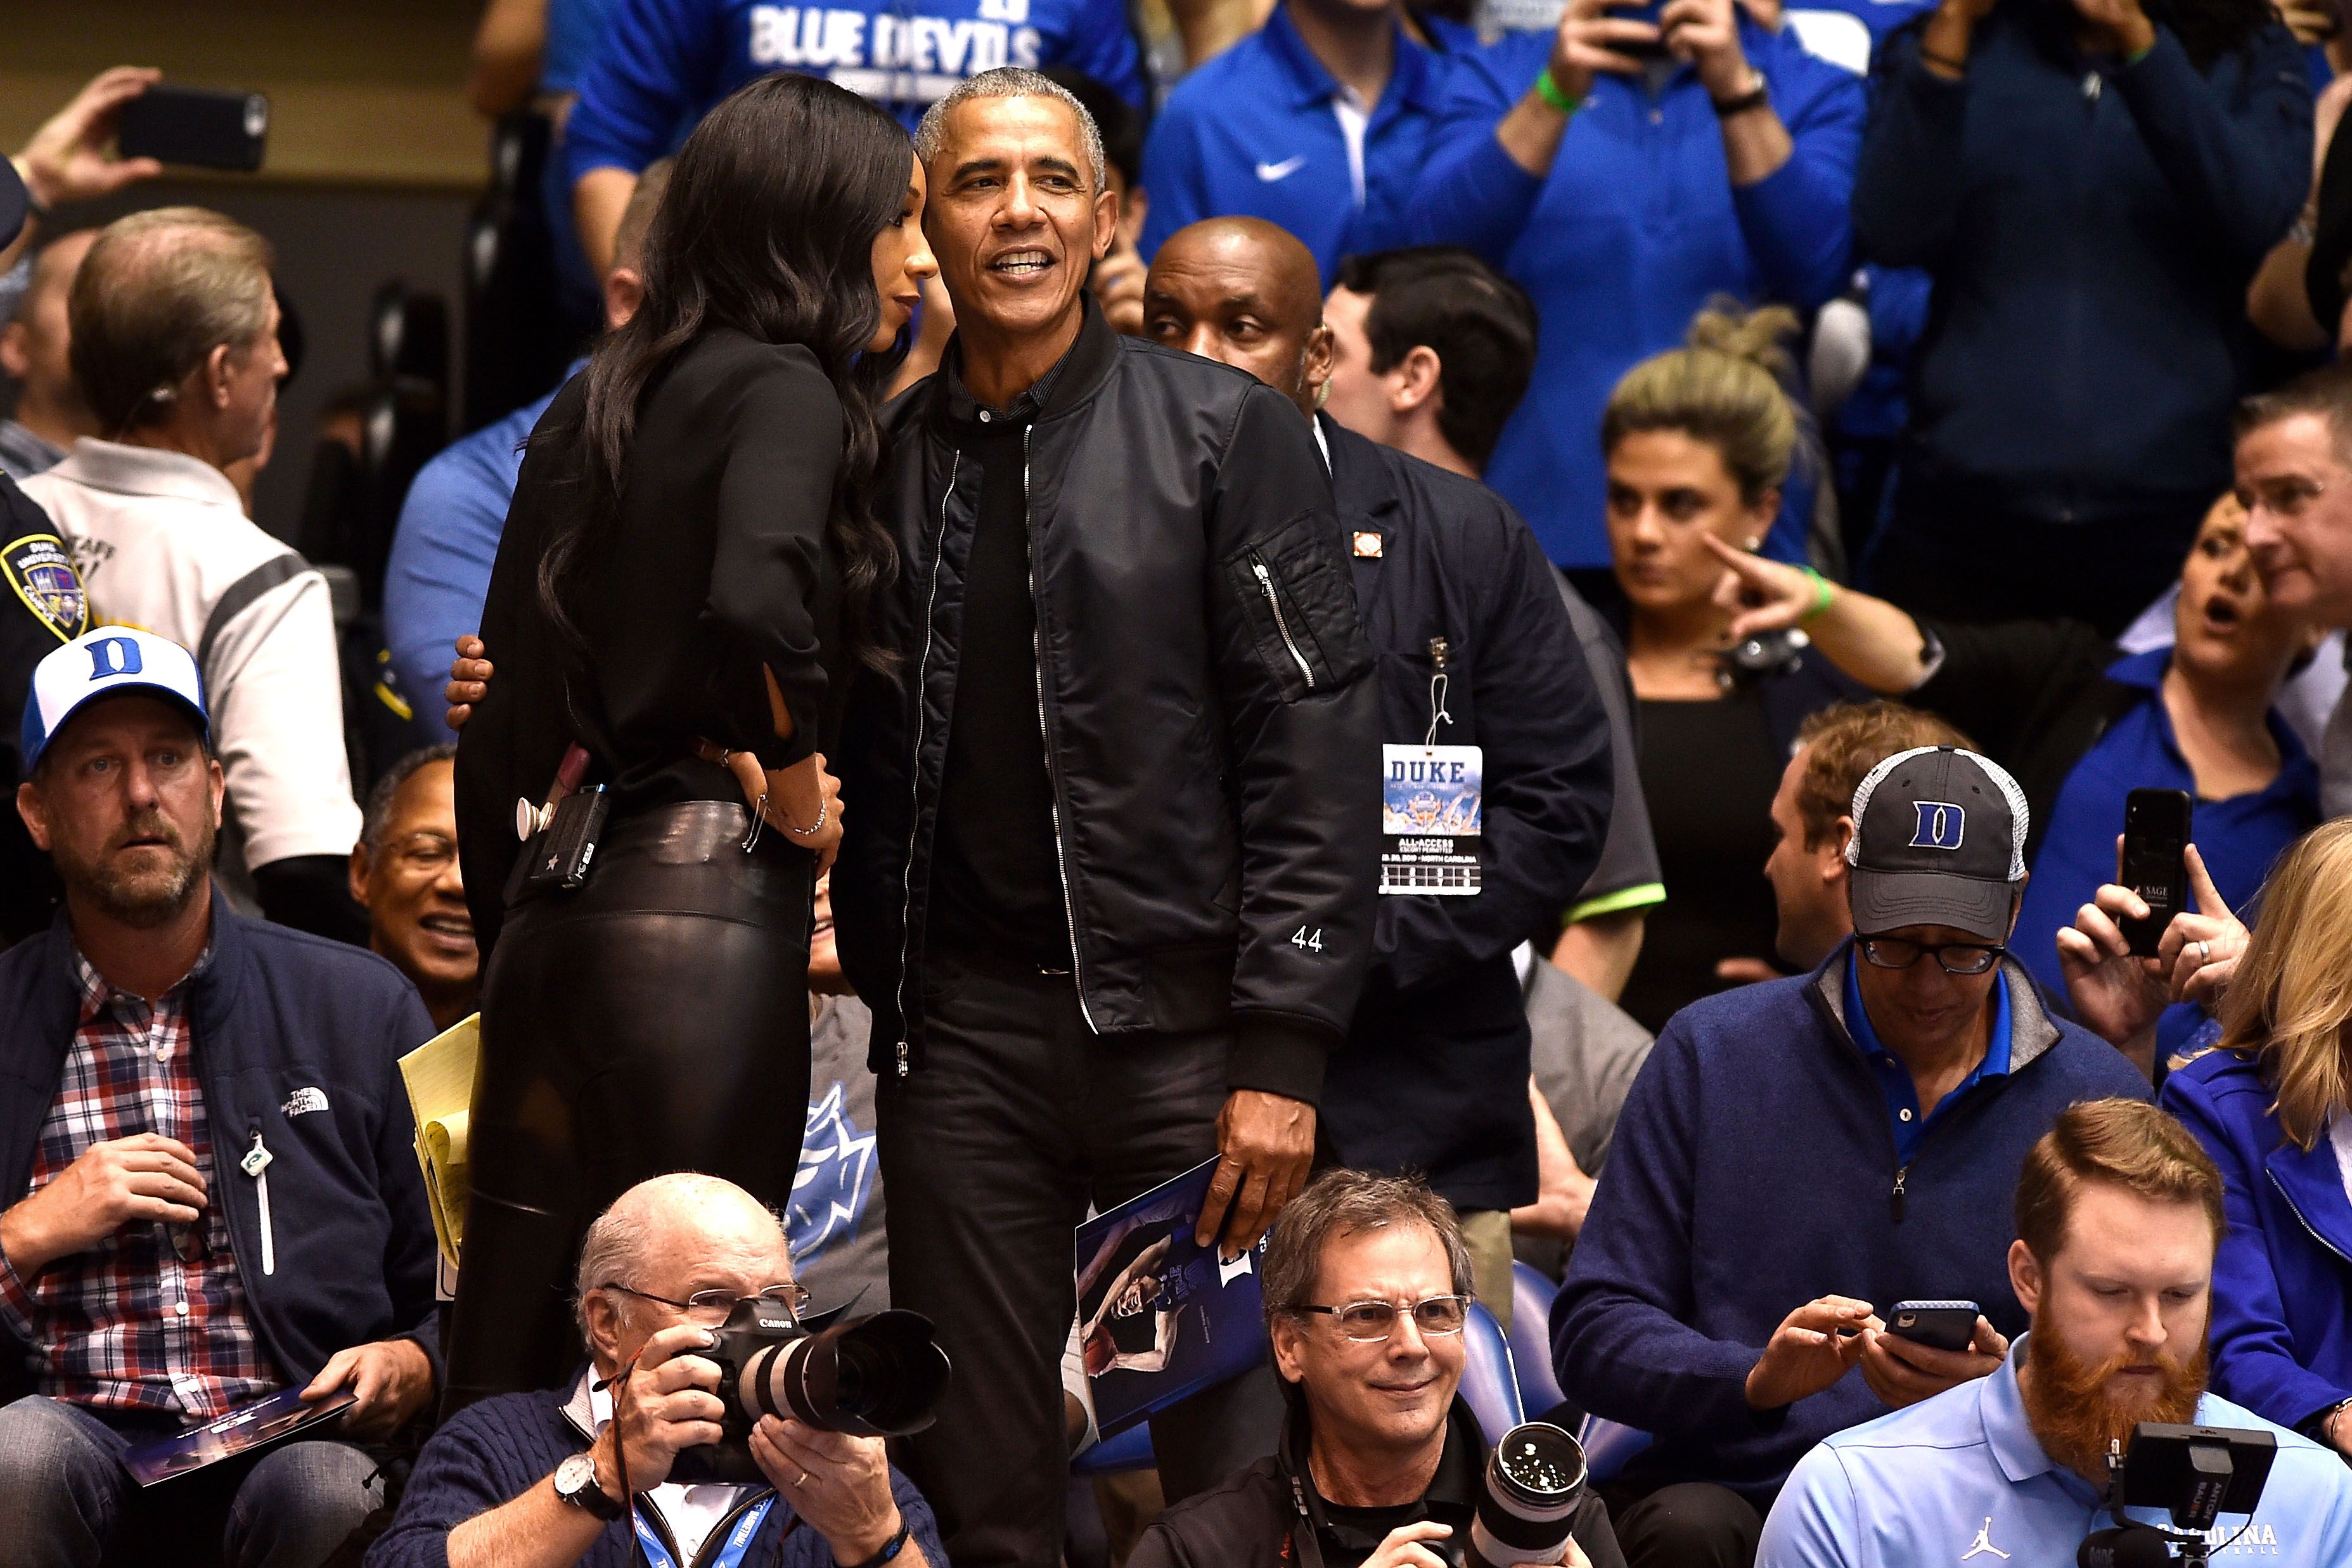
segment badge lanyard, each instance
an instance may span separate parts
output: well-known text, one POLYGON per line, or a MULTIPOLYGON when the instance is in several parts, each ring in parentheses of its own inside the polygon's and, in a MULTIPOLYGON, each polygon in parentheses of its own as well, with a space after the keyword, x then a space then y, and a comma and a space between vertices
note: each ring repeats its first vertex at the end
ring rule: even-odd
POLYGON ((1440 721, 1452 724, 1452 717, 1445 706, 1445 698, 1450 680, 1446 668, 1449 645, 1444 637, 1431 638, 1429 646, 1433 665, 1430 690, 1431 720, 1423 742, 1424 748, 1434 747, 1440 721))
POLYGON ((1379 891, 1384 895, 1475 896, 1484 877, 1475 841, 1482 834, 1483 749, 1477 745, 1440 744, 1440 729, 1456 724, 1449 708, 1452 653, 1448 638, 1433 636, 1427 642, 1431 667, 1428 683, 1429 721, 1420 745, 1389 743, 1382 746, 1382 847, 1379 891))
MULTIPOLYGON (((745 1511, 730 1532, 719 1555, 710 1560, 709 1568, 738 1568, 776 1499, 772 1493, 745 1511)), ((648 1524, 641 1509, 633 1506, 629 1514, 639 1545, 654 1568, 680 1568, 656 1531, 648 1524)))

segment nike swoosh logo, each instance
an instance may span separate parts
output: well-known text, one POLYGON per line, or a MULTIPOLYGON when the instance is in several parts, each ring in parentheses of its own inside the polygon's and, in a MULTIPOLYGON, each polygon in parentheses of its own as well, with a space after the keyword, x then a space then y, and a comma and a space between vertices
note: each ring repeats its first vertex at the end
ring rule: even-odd
POLYGON ((1307 160, 1304 155, 1295 155, 1277 163, 1259 163, 1255 164, 1255 172, 1261 182, 1273 183, 1281 181, 1302 167, 1307 160))

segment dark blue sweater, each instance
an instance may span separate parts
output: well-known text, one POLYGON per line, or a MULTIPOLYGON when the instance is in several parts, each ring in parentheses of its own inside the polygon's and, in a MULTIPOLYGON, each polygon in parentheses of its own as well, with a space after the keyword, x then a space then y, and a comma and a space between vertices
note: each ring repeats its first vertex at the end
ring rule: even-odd
POLYGON ((1653 1433, 1656 1440, 1627 1467, 1628 1481, 1714 1480, 1762 1499, 1822 1436, 1887 1413, 1856 1368, 1828 1391, 1775 1411, 1756 1413, 1745 1403, 1745 1378, 1789 1311, 1826 1293, 1859 1297, 1880 1310, 1906 1299, 1973 1299, 1998 1330, 2012 1338, 2028 1325, 2007 1279, 2013 1187, 2024 1153, 2071 1102, 2106 1097, 2148 1098, 2147 1082, 2108 1044, 2049 1015, 2021 967, 2004 962, 2012 1016, 2011 1072, 1988 1078, 1938 1117, 1899 1174, 1886 1100, 1843 1022, 1843 984, 1850 942, 1811 975, 1751 985, 1699 1000, 1669 1021, 1633 1088, 1551 1322, 1555 1361, 1566 1393, 1595 1414, 1653 1433))
MULTIPOLYGON (((446 1568, 448 1534, 460 1525, 521 1495, 551 1475, 561 1460, 589 1447, 587 1434, 564 1412, 573 1390, 567 1389, 499 1395, 472 1405, 439 1429, 420 1454, 393 1524, 367 1552, 364 1568, 446 1568)), ((834 1558, 823 1537, 799 1521, 782 1500, 771 1510, 742 1559, 741 1568, 834 1568, 834 1558)), ((890 1474, 894 1497, 910 1530, 910 1541, 936 1568, 948 1563, 931 1510, 913 1484, 894 1468, 890 1474)), ((578 1568, 627 1568, 631 1544, 626 1522, 611 1522, 578 1562, 578 1568)), ((725 1538, 725 1531, 714 1531, 703 1552, 711 1556, 725 1538)))

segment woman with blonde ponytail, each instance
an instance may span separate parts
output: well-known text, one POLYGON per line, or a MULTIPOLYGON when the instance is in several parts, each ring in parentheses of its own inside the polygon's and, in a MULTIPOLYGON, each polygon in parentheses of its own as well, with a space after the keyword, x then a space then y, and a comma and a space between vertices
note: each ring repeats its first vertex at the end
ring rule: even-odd
POLYGON ((2352 1456, 2352 819, 2337 819, 2314 830, 2284 853, 2261 895, 2261 913, 2221 1005, 2220 1044, 2175 1070, 2164 1084, 2160 1102, 2194 1131, 2223 1172, 2230 1227, 2214 1263, 2210 1386, 2216 1394, 2352 1456))
POLYGON ((1715 598, 1725 570, 1706 542, 1753 552, 1772 525, 1800 444, 1799 415, 1784 386, 1795 314, 1779 306, 1747 313, 1719 302, 1696 318, 1686 346, 1641 362, 1618 383, 1602 416, 1607 530, 1629 671, 1640 709, 1640 767, 1668 897, 1648 921, 1643 950, 1620 1005, 1654 1031, 1678 1008, 1728 984, 1769 973, 1777 923, 1773 896, 1759 870, 1775 845, 1770 808, 1800 724, 1814 710, 1861 692, 1800 637, 1773 637, 1735 647, 1727 635, 1732 613, 1715 598))

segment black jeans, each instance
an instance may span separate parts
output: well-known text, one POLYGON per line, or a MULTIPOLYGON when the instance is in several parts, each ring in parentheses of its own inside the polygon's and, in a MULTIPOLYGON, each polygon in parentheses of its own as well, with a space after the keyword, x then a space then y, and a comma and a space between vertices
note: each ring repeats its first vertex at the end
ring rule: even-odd
POLYGON ((627 1187, 654 1175, 688 1169, 727 1178, 781 1213, 790 1200, 805 1123, 810 1069, 806 973, 814 858, 770 832, 751 855, 740 849, 749 815, 734 803, 697 803, 653 809, 607 826, 589 882, 578 891, 520 902, 507 918, 484 982, 481 1055, 468 1138, 472 1184, 446 1366, 444 1417, 488 1394, 555 1386, 582 1358, 572 1318, 572 1273, 586 1226, 627 1187))
MULTIPOLYGON (((1227 1093, 1230 1033, 1096 1037, 1085 1023, 1070 975, 933 954, 927 967, 925 1064, 904 1080, 886 1072, 877 1091, 880 1154, 889 1208, 892 1304, 929 1315, 954 1368, 937 1424, 910 1441, 908 1468, 938 1513, 944 1542, 957 1568, 1053 1568, 1062 1549, 1068 1460, 1058 1371, 1076 1313, 1072 1235, 1091 1204, 1107 1209, 1192 1167, 1216 1152, 1214 1122, 1227 1093)), ((1279 1391, 1268 1368, 1184 1400, 1150 1424, 1167 1500, 1173 1503, 1274 1450, 1282 1415, 1279 1391)))
POLYGON ((1615 1486, 1603 1489, 1619 1545, 1628 1568, 1752 1568, 1759 1548, 1766 1505, 1760 1509, 1727 1487, 1706 1482, 1682 1482, 1648 1490, 1615 1486))

